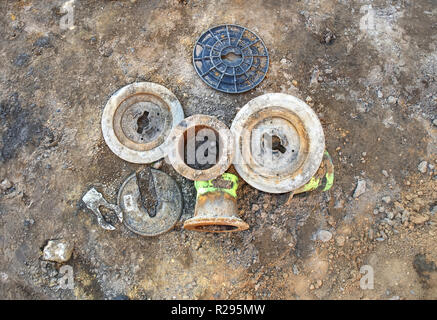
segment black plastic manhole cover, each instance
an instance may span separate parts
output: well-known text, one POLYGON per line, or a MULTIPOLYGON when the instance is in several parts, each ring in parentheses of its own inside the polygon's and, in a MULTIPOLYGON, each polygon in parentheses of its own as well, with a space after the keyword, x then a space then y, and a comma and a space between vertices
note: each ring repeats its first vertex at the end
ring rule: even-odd
POLYGON ((236 25, 221 25, 210 29, 201 35, 197 41, 193 53, 193 63, 196 70, 200 77, 210 86, 220 91, 228 93, 239 93, 247 91, 255 87, 263 80, 268 69, 269 59, 267 50, 262 40, 253 32, 243 27, 236 25))

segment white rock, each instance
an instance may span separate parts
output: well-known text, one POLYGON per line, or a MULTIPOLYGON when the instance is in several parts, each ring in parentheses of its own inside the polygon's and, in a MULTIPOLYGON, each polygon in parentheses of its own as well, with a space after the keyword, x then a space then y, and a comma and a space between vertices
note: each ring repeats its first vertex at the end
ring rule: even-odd
POLYGON ((43 251, 43 260, 51 261, 61 263, 68 261, 71 257, 74 245, 65 240, 49 240, 43 251))
POLYGON ((391 197, 387 196, 383 196, 385 197, 382 197, 382 201, 386 203, 387 204, 389 204, 391 201, 391 197))
POLYGON ((0 188, 3 192, 4 191, 12 187, 12 183, 7 179, 5 179, 1 182, 0 187, 0 188))
POLYGON ((320 230, 319 232, 318 230, 317 237, 318 239, 324 242, 328 242, 332 237, 332 233, 326 230, 320 230))
POLYGON ((398 100, 394 97, 392 96, 389 96, 388 99, 388 103, 391 104, 395 104, 397 101, 398 100))
POLYGON ((426 173, 427 169, 427 167, 428 163, 426 161, 422 161, 418 166, 418 170, 422 173, 426 173))
POLYGON ((361 179, 359 179, 353 195, 354 198, 357 198, 364 193, 365 193, 366 189, 366 184, 365 180, 361 179))
POLYGON ((382 170, 382 174, 386 177, 388 177, 389 176, 387 171, 386 170, 382 170))

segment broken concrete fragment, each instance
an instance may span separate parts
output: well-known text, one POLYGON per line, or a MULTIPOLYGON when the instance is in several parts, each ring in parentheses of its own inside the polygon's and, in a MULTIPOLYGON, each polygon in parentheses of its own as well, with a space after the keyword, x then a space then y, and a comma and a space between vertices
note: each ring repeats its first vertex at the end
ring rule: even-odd
POLYGON ((60 263, 67 262, 71 257, 74 245, 65 240, 49 240, 43 251, 43 260, 56 262, 60 263))
POLYGON ((363 179, 360 180, 359 179, 355 190, 353 196, 355 198, 357 198, 364 193, 365 193, 366 189, 366 184, 365 180, 361 180, 363 179))

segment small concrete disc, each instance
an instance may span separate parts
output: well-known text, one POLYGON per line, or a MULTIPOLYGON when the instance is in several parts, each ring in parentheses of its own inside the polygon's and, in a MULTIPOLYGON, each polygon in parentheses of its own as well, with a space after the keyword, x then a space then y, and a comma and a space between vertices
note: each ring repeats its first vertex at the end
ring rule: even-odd
POLYGON ((168 175, 159 170, 151 169, 158 203, 155 216, 151 217, 141 204, 140 193, 135 173, 128 177, 120 188, 118 196, 118 204, 123 213, 123 221, 126 227, 133 232, 145 236, 156 236, 166 232, 173 228, 181 216, 182 208, 182 196, 179 188, 176 182, 168 175))
POLYGON ((242 178, 252 186, 262 191, 273 193, 283 193, 293 191, 308 182, 318 169, 322 160, 325 144, 323 129, 315 112, 303 101, 293 96, 280 93, 270 93, 258 97, 248 102, 237 114, 231 126, 231 131, 234 135, 236 147, 234 161, 234 167, 242 178))
POLYGON ((183 109, 175 95, 166 88, 158 84, 149 82, 140 82, 127 85, 116 92, 108 101, 104 109, 101 122, 103 135, 106 142, 110 149, 118 156, 124 160, 134 163, 144 164, 156 161, 166 156, 167 152, 168 137, 173 127, 177 125, 184 117, 183 109))

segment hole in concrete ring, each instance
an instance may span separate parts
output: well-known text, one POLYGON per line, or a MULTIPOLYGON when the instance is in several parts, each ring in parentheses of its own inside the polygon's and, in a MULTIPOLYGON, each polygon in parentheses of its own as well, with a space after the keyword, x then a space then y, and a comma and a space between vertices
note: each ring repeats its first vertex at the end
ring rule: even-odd
POLYGON ((210 127, 199 125, 190 128, 184 132, 183 139, 180 140, 179 151, 184 160, 184 163, 191 168, 197 170, 206 170, 215 166, 218 162, 220 158, 220 154, 221 150, 220 145, 220 138, 217 131, 210 127), (194 130, 194 135, 192 132, 188 133, 189 130, 194 130))
MULTIPOLYGON (((282 141, 280 137, 276 135, 272 135, 266 134, 263 136, 263 140, 268 143, 265 144, 268 149, 282 153, 282 154, 286 152, 286 148, 283 146, 282 141)), ((294 152, 294 150, 291 151, 294 152)))
MULTIPOLYGON (((144 112, 137 120, 137 132, 138 134, 142 134, 144 130, 144 129, 148 127, 150 123, 150 121, 148 117, 149 116, 149 112, 148 111, 144 111, 144 112)), ((143 138, 140 139, 143 140, 143 138)))

